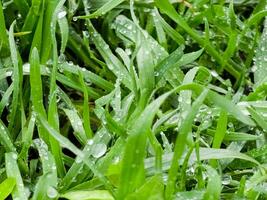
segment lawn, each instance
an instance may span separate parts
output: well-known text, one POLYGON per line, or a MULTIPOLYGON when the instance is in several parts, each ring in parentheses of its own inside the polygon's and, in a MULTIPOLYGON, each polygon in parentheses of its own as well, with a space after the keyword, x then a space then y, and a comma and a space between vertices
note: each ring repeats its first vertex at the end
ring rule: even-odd
POLYGON ((0 0, 0 199, 27 200, 69 199, 74 200, 215 200, 221 199, 246 200, 267 199, 267 13, 267 0, 79 0, 0 0))

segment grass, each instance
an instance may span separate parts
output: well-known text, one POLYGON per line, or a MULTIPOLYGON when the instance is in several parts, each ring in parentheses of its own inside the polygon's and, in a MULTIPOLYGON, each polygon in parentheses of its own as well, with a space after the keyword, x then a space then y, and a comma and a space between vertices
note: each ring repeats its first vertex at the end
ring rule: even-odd
POLYGON ((190 0, 186 1, 152 0, 66 0, 1 0, 0 5, 0 121, 0 199, 33 200, 61 199, 78 200, 134 200, 207 199, 211 200, 224 199, 267 199, 267 145, 266 141, 267 121, 267 86, 266 82, 267 68, 267 4, 265 0, 234 0, 226 1, 190 0))

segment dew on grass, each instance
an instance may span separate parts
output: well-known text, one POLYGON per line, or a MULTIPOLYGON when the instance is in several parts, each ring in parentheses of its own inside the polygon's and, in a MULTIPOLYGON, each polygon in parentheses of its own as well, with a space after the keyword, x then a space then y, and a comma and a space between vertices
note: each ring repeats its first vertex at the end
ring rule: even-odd
POLYGON ((60 19, 64 18, 66 16, 67 12, 65 11, 61 11, 57 14, 57 18, 60 19))
POLYGON ((63 63, 66 61, 66 58, 64 54, 61 54, 58 58, 58 62, 62 64, 63 63))
POLYGON ((221 180, 223 185, 227 185, 230 184, 230 183, 232 179, 232 177, 230 175, 226 174, 224 174, 221 179, 223 180, 221 180))
POLYGON ((18 157, 16 153, 13 153, 12 156, 13 159, 16 160, 17 160, 18 157))
POLYGON ((107 150, 107 146, 103 143, 98 143, 97 145, 96 143, 92 149, 91 153, 94 158, 99 158, 103 156, 106 152, 107 150))
POLYGON ((77 159, 76 157, 75 162, 79 164, 80 163, 83 161, 83 158, 79 156, 77 156, 77 159))
POLYGON ((83 31, 83 35, 85 38, 89 38, 90 36, 89 32, 87 31, 83 31))
POLYGON ((47 196, 50 198, 56 198, 58 194, 58 191, 53 187, 49 186, 47 190, 47 196))

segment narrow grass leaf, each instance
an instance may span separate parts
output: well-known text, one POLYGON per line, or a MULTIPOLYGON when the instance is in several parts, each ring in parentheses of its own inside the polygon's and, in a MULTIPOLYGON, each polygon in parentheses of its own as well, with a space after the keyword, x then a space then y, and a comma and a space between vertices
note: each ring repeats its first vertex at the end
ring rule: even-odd
POLYGON ((0 185, 0 199, 2 200, 6 199, 13 190, 13 188, 14 188, 16 184, 16 180, 13 178, 8 178, 4 180, 0 185))
POLYGON ((28 199, 26 195, 26 193, 23 182, 18 165, 17 164, 17 154, 12 152, 9 153, 7 153, 6 152, 5 157, 6 173, 8 178, 12 178, 16 180, 16 185, 13 191, 12 192, 12 198, 15 199, 26 200, 28 199))
POLYGON ((34 194, 32 198, 34 200, 40 200, 51 199, 56 198, 52 196, 50 191, 52 190, 56 191, 57 190, 53 189, 57 187, 57 170, 56 166, 55 161, 52 155, 48 150, 48 146, 43 141, 39 139, 35 139, 33 142, 39 153, 39 154, 42 164, 43 175, 39 178, 38 182, 37 182, 34 194))
POLYGON ((71 200, 114 200, 113 196, 107 191, 105 190, 95 190, 91 191, 72 191, 65 194, 61 195, 62 197, 71 200))
POLYGON ((8 50, 9 46, 7 45, 9 45, 8 38, 6 33, 6 29, 4 15, 2 6, 2 2, 0 2, 0 57, 5 57, 9 55, 9 51, 8 50))
POLYGON ((169 172, 167 186, 165 196, 169 200, 173 194, 174 187, 177 176, 176 177, 177 170, 178 172, 179 165, 178 163, 181 158, 181 157, 186 146, 186 139, 188 135, 191 130, 192 123, 199 108, 205 99, 209 92, 206 88, 201 94, 195 101, 192 106, 190 110, 186 116, 184 120, 184 122, 180 127, 179 134, 176 139, 175 145, 173 158, 171 166, 169 172))
POLYGON ((82 16, 76 17, 80 19, 91 18, 96 18, 107 13, 107 12, 111 10, 123 2, 125 1, 123 0, 108 0, 110 1, 106 1, 108 2, 106 3, 96 11, 93 13, 87 16, 82 16))
POLYGON ((145 156, 145 149, 147 138, 147 133, 152 123, 153 118, 160 106, 163 102, 171 93, 166 93, 155 100, 146 107, 146 108, 138 118, 133 126, 130 131, 130 135, 127 140, 122 162, 122 169, 120 177, 120 185, 118 190, 118 194, 117 199, 124 199, 128 193, 132 192, 140 186, 140 182, 143 180, 142 176, 144 169, 144 165, 143 161, 145 156), (132 170, 135 170, 135 173, 132 173, 132 170))

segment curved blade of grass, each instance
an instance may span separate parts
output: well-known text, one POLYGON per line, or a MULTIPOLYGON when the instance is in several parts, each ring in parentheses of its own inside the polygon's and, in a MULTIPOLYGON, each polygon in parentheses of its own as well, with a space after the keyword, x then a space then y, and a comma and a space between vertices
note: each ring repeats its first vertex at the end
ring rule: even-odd
MULTIPOLYGON (((78 91, 83 91, 80 84, 78 83, 80 82, 75 81, 69 77, 66 76, 59 73, 56 73, 56 80, 57 80, 63 84, 78 91)), ((99 92, 97 92, 91 87, 87 87, 88 91, 89 94, 90 92, 90 96, 92 99, 96 99, 100 98, 100 96, 99 92)))
POLYGON ((79 72, 81 72, 85 80, 87 80, 98 86, 103 89, 107 91, 112 91, 114 88, 113 84, 110 82, 106 80, 100 76, 84 68, 82 68, 77 65, 73 65, 66 63, 62 63, 64 64, 59 64, 59 68, 63 70, 71 73, 74 74, 78 75, 79 72))
MULTIPOLYGON (((209 91, 207 96, 207 100, 212 103, 213 103, 219 107, 220 107, 225 110, 232 115, 238 120, 246 124, 251 126, 255 126, 255 123, 251 120, 249 116, 247 116, 230 101, 215 92, 211 91, 209 91)), ((194 91, 199 96, 204 89, 204 87, 198 84, 193 83, 193 84, 184 85, 175 89, 178 91, 184 89, 190 89, 194 91)))
POLYGON ((247 108, 252 117, 261 128, 266 131, 267 129, 267 122, 265 121, 263 116, 253 109, 249 107, 247 108))
MULTIPOLYGON (((68 22, 66 17, 65 17, 58 19, 58 23, 60 28, 61 38, 61 44, 60 53, 63 54, 66 48, 68 40, 69 34, 69 27, 68 22)), ((60 11, 63 12, 65 11, 60 11)))
POLYGON ((76 110, 64 109, 63 110, 69 119, 74 131, 74 134, 77 138, 82 144, 86 144, 87 139, 88 139, 86 135, 85 130, 83 126, 83 123, 81 119, 76 110))
POLYGON ((9 134, 8 135, 8 131, 4 125, 4 124, 0 119, 0 133, 1 143, 4 147, 7 152, 16 152, 16 149, 12 142, 12 141, 9 134))
POLYGON ((183 52, 184 46, 181 46, 178 48, 166 58, 158 64, 155 68, 156 83, 157 82, 159 82, 166 72, 172 67, 182 58, 183 54, 183 52))
MULTIPOLYGON (((240 159, 239 161, 240 163, 240 160, 248 161, 259 166, 261 164, 251 156, 246 155, 246 154, 226 149, 222 149, 206 148, 201 147, 200 149, 199 147, 199 154, 200 158, 199 158, 201 161, 215 159, 219 160, 224 159, 240 159)), ((173 153, 168 153, 163 155, 162 159, 163 161, 162 166, 163 164, 163 171, 168 171, 170 168, 171 163, 173 159, 173 153)), ((147 158, 145 161, 145 167, 147 171, 147 174, 152 175, 150 174, 155 174, 155 166, 154 168, 155 158, 153 157, 151 158, 147 158)), ((195 164, 196 161, 198 161, 197 157, 196 152, 192 152, 188 162, 190 166, 191 165, 195 164)), ((178 163, 178 165, 182 165, 186 154, 186 151, 181 158, 178 163)))
POLYGON ((107 13, 108 12, 123 2, 125 1, 123 0, 110 0, 106 3, 96 11, 93 13, 89 15, 85 16, 79 16, 75 18, 79 19, 83 19, 90 18, 88 19, 95 18, 96 18, 107 13))
POLYGON ((194 52, 188 53, 183 55, 179 61, 177 63, 178 66, 184 66, 193 62, 199 58, 203 52, 203 49, 201 49, 199 50, 194 52))
POLYGON ((125 85, 127 87, 130 89, 133 87, 132 80, 128 72, 125 67, 117 57, 113 54, 108 45, 103 39, 100 34, 96 31, 90 22, 87 23, 89 33, 93 36, 92 39, 97 49, 101 55, 104 59, 108 67, 118 78, 122 79, 122 81, 125 85))
POLYGON ((152 14, 153 21, 156 31, 159 44, 165 48, 165 49, 169 48, 167 46, 167 41, 166 34, 161 23, 158 23, 159 20, 157 15, 153 13, 156 11, 152 11, 151 16, 152 14))
POLYGON ((185 43, 185 41, 183 37, 184 36, 182 36, 166 22, 160 15, 157 9, 154 9, 154 12, 156 16, 156 18, 160 23, 163 28, 170 37, 179 44, 181 45, 185 43))
MULTIPOLYGON (((245 141, 256 140, 260 139, 259 136, 245 133, 239 132, 233 132, 227 131, 223 139, 223 141, 245 141)), ((211 130, 209 128, 205 134, 209 135, 214 137, 216 131, 215 130, 211 130)))

